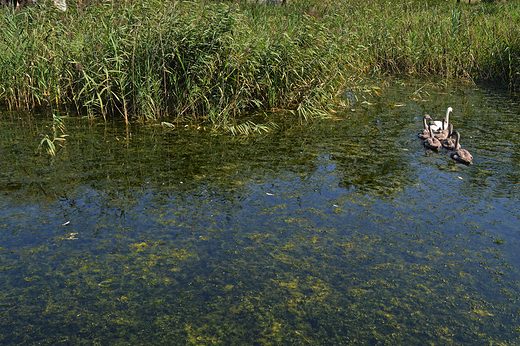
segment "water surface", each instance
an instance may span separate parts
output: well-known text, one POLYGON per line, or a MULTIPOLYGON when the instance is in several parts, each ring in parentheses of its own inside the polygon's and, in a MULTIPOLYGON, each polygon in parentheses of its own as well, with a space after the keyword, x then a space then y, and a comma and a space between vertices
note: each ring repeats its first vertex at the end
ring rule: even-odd
POLYGON ((151 124, 122 125, 71 117, 65 120, 69 142, 55 157, 36 151, 43 134, 51 134, 49 117, 2 115, 0 134, 0 326, 1 345, 107 344, 280 345, 296 344, 345 345, 394 345, 519 344, 520 327, 518 319, 519 231, 520 145, 519 105, 513 96, 496 88, 457 85, 442 89, 415 83, 401 83, 374 97, 358 95, 358 102, 336 118, 300 126, 293 118, 277 115, 280 130, 264 135, 246 138, 227 136, 194 126, 167 129, 151 124), (417 136, 425 111, 440 121, 449 105, 455 109, 450 121, 462 133, 461 144, 474 155, 474 164, 467 166, 453 162, 445 151, 426 151, 417 136))

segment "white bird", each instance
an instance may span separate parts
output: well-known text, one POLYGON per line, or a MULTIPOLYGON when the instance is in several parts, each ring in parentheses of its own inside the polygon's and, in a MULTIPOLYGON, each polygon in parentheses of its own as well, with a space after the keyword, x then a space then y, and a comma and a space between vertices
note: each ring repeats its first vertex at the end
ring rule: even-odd
POLYGON ((443 121, 434 121, 434 126, 432 126, 432 130, 435 132, 442 130, 447 129, 447 126, 449 126, 449 114, 452 113, 453 113, 453 111, 452 107, 448 107, 446 113, 445 120, 446 118, 446 127, 444 127, 443 121))

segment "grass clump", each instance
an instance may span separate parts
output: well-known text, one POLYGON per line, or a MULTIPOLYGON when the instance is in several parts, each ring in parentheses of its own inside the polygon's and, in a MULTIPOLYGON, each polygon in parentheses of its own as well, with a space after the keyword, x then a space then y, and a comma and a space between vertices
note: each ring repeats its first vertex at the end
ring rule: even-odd
MULTIPOLYGON (((236 131, 243 132, 244 126, 237 126, 237 119, 252 111, 279 108, 301 109, 301 117, 312 116, 329 98, 322 95, 326 85, 332 85, 332 66, 336 60, 318 48, 331 43, 324 25, 298 14, 292 14, 285 8, 251 4, 220 3, 150 2, 126 2, 115 9, 110 3, 79 8, 71 6, 66 14, 59 13, 51 7, 29 8, 14 14, 2 12, 4 39, 1 44, 0 66, 5 75, 0 82, 3 92, 0 97, 9 107, 28 108, 43 106, 75 105, 78 111, 88 115, 108 117, 121 116, 128 122, 131 118, 143 120, 167 117, 179 121, 204 121, 236 131)), ((273 127, 269 124, 259 126, 247 126, 245 133, 273 127)), ((253 124, 249 119, 244 124, 253 124)))
POLYGON ((65 14, 47 5, 13 12, 6 10, 0 11, 0 101, 13 108, 57 107, 63 105, 74 105, 78 111, 89 116, 122 117, 127 121, 167 118, 173 121, 208 122, 233 132, 246 133, 271 127, 254 127, 250 117, 251 111, 282 109, 292 110, 302 119, 325 115, 332 108, 345 88, 354 89, 369 75, 396 74, 494 80, 516 89, 520 84, 520 26, 510 24, 519 22, 520 5, 514 2, 496 4, 481 3, 474 5, 416 0, 405 2, 292 0, 285 6, 270 6, 247 2, 185 1, 149 1, 133 0, 115 4, 111 2, 81 6, 69 3, 69 9, 65 14))

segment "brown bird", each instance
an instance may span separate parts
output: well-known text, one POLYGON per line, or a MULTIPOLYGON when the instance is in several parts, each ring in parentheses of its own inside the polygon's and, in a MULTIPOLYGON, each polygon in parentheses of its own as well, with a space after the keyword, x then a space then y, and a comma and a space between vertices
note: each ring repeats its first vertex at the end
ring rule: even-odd
POLYGON ((455 149, 456 139, 452 138, 453 132, 453 124, 449 124, 448 129, 449 127, 449 134, 448 138, 440 140, 442 146, 446 149, 450 150, 454 150, 455 149))
POLYGON ((441 146, 441 145, 440 141, 436 138, 434 137, 432 127, 433 125, 431 121, 429 127, 430 136, 428 139, 427 137, 423 144, 426 147, 433 150, 438 150, 441 146))
POLYGON ((418 137, 424 140, 430 137, 430 133, 428 125, 428 121, 432 119, 431 118, 428 114, 425 114, 424 118, 423 116, 423 130, 422 130, 418 133, 418 137))
POLYGON ((466 149, 462 149, 460 146, 460 133, 457 131, 455 131, 454 134, 456 137, 455 148, 454 150, 450 152, 450 157, 455 160, 462 163, 467 164, 471 164, 473 159, 472 155, 466 149))
POLYGON ((451 134, 449 131, 449 125, 446 118, 443 118, 442 125, 443 123, 443 126, 441 130, 437 131, 434 135, 437 139, 442 140, 448 138, 451 134))

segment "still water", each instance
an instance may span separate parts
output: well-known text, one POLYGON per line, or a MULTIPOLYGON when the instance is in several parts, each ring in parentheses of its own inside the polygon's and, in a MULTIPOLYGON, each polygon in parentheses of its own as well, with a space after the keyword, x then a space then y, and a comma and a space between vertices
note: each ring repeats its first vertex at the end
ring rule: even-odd
POLYGON ((55 157, 36 151, 43 134, 51 134, 51 119, 3 113, 0 128, 0 342, 4 345, 178 345, 383 345, 520 345, 519 297, 520 175, 520 106, 511 94, 492 88, 458 85, 442 88, 416 83, 401 83, 376 96, 360 95, 352 108, 334 118, 301 126, 292 118, 277 114, 278 131, 246 138, 228 136, 193 126, 167 129, 160 126, 137 124, 127 128, 122 124, 70 117, 65 120, 68 143, 55 157), (445 151, 433 152, 423 148, 417 136, 425 111, 440 121, 449 105, 455 108, 450 120, 461 133, 461 145, 472 153, 475 162, 470 166, 454 163, 445 151))

